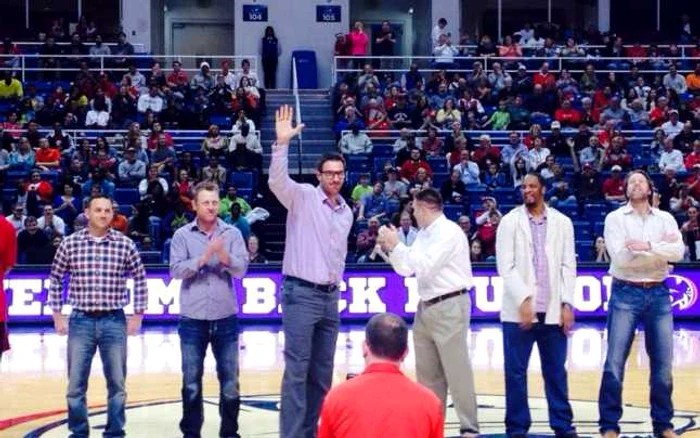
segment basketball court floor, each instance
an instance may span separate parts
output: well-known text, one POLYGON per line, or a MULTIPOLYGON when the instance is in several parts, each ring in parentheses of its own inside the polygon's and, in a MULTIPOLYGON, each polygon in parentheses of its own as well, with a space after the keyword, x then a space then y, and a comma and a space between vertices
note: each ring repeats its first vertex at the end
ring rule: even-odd
MULTIPOLYGON (((0 437, 66 437, 68 433, 65 422, 66 338, 55 335, 50 327, 13 327, 11 334, 12 350, 4 355, 0 367, 0 437)), ((147 325, 140 336, 129 338, 127 391, 128 395, 127 432, 130 437, 177 437, 180 414, 180 362, 179 341, 175 325, 147 325)), ((242 405, 240 416, 240 432, 243 437, 278 437, 279 392, 283 368, 283 337, 280 326, 247 325, 241 334, 240 354, 242 405)), ((582 436, 595 436, 597 432, 597 395, 605 352, 606 335, 602 323, 580 323, 570 337, 568 362, 570 391, 577 429, 582 436)), ((468 339, 475 373, 482 435, 503 435, 504 396, 502 334, 499 325, 491 323, 474 323, 468 339)), ((700 324, 677 323, 674 339, 674 400, 676 409, 675 426, 686 437, 700 438, 700 324)), ((648 382, 649 363, 644 350, 643 332, 639 332, 628 362, 624 393, 625 409, 622 425, 624 436, 648 436, 652 430, 648 410, 649 387, 648 382)), ((335 384, 344 381, 348 373, 358 373, 364 368, 361 347, 364 335, 362 326, 342 327, 335 355, 335 384)), ((533 351, 529 376, 530 402, 533 418, 532 435, 552 435, 547 422, 547 413, 537 351, 533 351)), ((106 392, 99 357, 95 356, 88 395, 92 436, 100 436, 106 422, 104 405, 106 392)), ((217 406, 218 389, 213 358, 209 352, 205 364, 205 421, 203 437, 217 437, 219 424, 217 406)), ((447 410, 446 437, 458 436, 458 424, 452 408, 447 410)), ((414 378, 414 359, 412 353, 403 366, 407 374, 414 378)))

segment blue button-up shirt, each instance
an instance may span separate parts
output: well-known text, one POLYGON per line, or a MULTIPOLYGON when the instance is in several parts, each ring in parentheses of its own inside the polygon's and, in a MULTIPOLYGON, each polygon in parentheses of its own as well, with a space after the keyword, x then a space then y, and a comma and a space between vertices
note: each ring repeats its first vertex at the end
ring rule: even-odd
POLYGON ((198 228, 196 220, 177 230, 172 239, 170 251, 170 273, 173 278, 183 279, 180 294, 180 314, 189 318, 203 320, 218 320, 237 313, 238 306, 232 277, 240 278, 245 275, 249 260, 245 243, 239 230, 220 219, 210 236, 198 228), (217 256, 213 256, 208 263, 198 269, 198 259, 204 254, 209 243, 218 238, 224 239, 224 247, 231 260, 231 266, 226 266, 221 263, 217 256))

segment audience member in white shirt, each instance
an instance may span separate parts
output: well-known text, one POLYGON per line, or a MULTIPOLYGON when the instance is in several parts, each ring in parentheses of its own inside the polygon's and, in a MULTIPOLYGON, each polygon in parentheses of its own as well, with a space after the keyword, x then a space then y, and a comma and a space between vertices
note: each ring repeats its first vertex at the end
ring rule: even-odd
POLYGON ((672 139, 681 132, 683 128, 683 124, 679 120, 679 114, 676 109, 669 111, 669 120, 661 125, 661 129, 666 133, 667 137, 672 139))
POLYGON ((659 169, 664 172, 668 169, 673 169, 676 173, 685 171, 684 158, 682 152, 674 148, 674 146, 672 138, 666 138, 664 144, 664 150, 661 154, 659 161, 659 169))
POLYGON ((149 109, 155 114, 159 114, 163 109, 163 99, 158 93, 157 87, 153 86, 150 90, 148 94, 142 94, 139 98, 137 108, 140 113, 144 113, 149 109))
POLYGON ((400 217, 399 240, 402 243, 407 246, 411 246, 415 240, 417 235, 418 230, 413 226, 411 217, 408 212, 403 212, 400 217))
POLYGON ((45 205, 43 211, 43 215, 37 220, 37 224, 40 229, 50 231, 51 235, 55 234, 59 234, 64 237, 66 230, 64 221, 53 213, 53 207, 49 205, 45 205))

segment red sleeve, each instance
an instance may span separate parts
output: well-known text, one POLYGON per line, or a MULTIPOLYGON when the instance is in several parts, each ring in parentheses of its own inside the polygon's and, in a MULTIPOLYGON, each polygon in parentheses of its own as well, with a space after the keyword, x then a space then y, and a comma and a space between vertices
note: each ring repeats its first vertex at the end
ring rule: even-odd
POLYGON ((5 272, 15 266, 17 254, 17 236, 14 228, 4 217, 0 217, 0 237, 4 244, 5 250, 2 255, 2 266, 0 266, 0 279, 3 277, 5 272))
POLYGON ((443 419, 444 414, 442 404, 437 402, 435 411, 433 415, 433 429, 431 432, 430 438, 444 438, 444 417, 443 419))
POLYGON ((334 417, 332 413, 332 407, 331 409, 332 400, 327 396, 324 401, 320 415, 319 419, 318 430, 318 438, 333 438, 334 436, 331 420, 334 417))

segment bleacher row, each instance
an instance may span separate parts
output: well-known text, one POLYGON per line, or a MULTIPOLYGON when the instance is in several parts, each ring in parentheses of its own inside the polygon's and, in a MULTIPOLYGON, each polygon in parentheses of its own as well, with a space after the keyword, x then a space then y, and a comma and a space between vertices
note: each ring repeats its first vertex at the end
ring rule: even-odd
MULTIPOLYGON (((571 206, 559 205, 558 209, 573 220, 578 261, 595 261, 593 249, 596 236, 603 236, 604 218, 614 207, 603 199, 598 202, 571 206)), ((473 220, 479 211, 483 211, 482 198, 488 196, 495 198, 500 212, 505 214, 523 201, 519 188, 505 187, 489 188, 485 186, 467 187, 463 205, 445 204, 444 211, 446 216, 456 222, 461 215, 469 215, 473 220)), ((387 137, 373 137, 373 146, 371 155, 347 155, 347 188, 354 188, 362 174, 370 174, 373 181, 381 181, 384 174, 384 167, 388 160, 394 165, 395 153, 393 147, 394 138, 387 137)), ((644 149, 642 144, 651 142, 653 138, 653 131, 627 132, 633 136, 626 137, 628 150, 634 155, 633 168, 646 168, 652 163, 648 157, 644 157, 644 149)), ((433 171, 432 186, 438 189, 450 178, 450 169, 446 157, 429 157, 425 159, 433 171)), ((492 131, 463 131, 477 143, 480 135, 486 133, 490 135, 493 147, 499 147, 507 143, 509 131, 504 132, 492 131)), ((572 157, 557 157, 557 162, 562 165, 569 180, 574 170, 572 157)), ((664 175, 658 172, 649 174, 658 188, 664 179, 664 175)), ((611 175, 611 171, 603 171, 598 174, 600 185, 611 175)), ((356 233, 366 228, 366 220, 357 224, 356 233)), ((543 130, 544 138, 550 132, 543 130)), ((442 131, 438 136, 444 136, 446 131, 442 131)))

